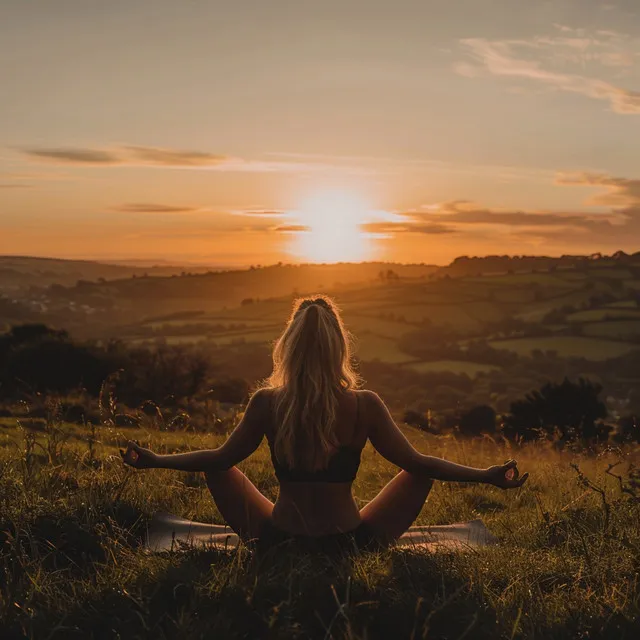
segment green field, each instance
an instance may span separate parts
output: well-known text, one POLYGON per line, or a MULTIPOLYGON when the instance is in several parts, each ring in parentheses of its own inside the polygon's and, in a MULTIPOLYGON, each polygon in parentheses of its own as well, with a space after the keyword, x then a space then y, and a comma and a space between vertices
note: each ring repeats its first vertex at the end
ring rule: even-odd
POLYGON ((419 373, 448 372, 459 374, 463 374, 474 377, 481 373, 484 373, 500 369, 499 367, 492 365, 471 362, 450 360, 438 360, 440 361, 422 362, 414 362, 406 364, 405 366, 419 373))
POLYGON ((614 307, 610 308, 589 309, 573 313, 567 316, 568 322, 596 322, 607 319, 622 318, 634 318, 640 320, 640 309, 624 308, 614 307))
POLYGON ((633 300, 622 300, 624 301, 619 301, 608 304, 606 306, 611 308, 618 309, 620 308, 625 309, 639 309, 638 304, 633 300))
POLYGON ((495 348, 513 351, 520 355, 530 355, 533 350, 554 351, 561 357, 582 357, 592 360, 603 360, 625 354, 640 348, 640 345, 632 343, 611 341, 585 337, 570 336, 547 337, 512 339, 489 342, 495 348))
MULTIPOLYGON (((640 315, 637 320, 619 320, 596 323, 591 323, 583 325, 583 331, 585 335, 597 337, 605 337, 609 339, 622 340, 636 339, 640 338, 640 315)), ((640 348, 640 344, 637 346, 640 348)))
POLYGON ((360 359, 364 361, 369 361, 378 360, 390 363, 401 363, 409 361, 414 358, 398 349, 395 339, 386 338, 372 334, 365 334, 354 337, 354 347, 355 355, 360 359))

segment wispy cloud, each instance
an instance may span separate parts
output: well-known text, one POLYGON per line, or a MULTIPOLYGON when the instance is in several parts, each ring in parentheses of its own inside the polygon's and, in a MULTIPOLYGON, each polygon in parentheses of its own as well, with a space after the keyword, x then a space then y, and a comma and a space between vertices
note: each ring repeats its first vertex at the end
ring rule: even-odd
POLYGON ((284 210, 273 209, 251 208, 246 208, 244 209, 238 209, 230 210, 229 213, 236 215, 259 217, 272 217, 277 218, 282 217, 289 214, 284 210))
POLYGON ((123 149, 130 154, 130 159, 145 164, 172 167, 204 167, 217 166, 234 160, 228 156, 199 151, 186 151, 152 147, 131 146, 127 146, 123 149))
POLYGON ((157 213, 161 214, 182 213, 194 213, 202 210, 196 207, 168 205, 164 204, 148 203, 126 203, 113 208, 113 210, 124 213, 157 213))
POLYGON ((105 150, 84 148, 39 148, 23 150, 26 155, 33 160, 44 160, 62 164, 83 165, 94 165, 92 166, 121 164, 122 160, 114 153, 105 150))
POLYGON ((546 241, 557 244, 566 244, 572 238, 592 246, 616 246, 628 245, 629 239, 640 237, 640 180, 617 177, 602 173, 579 172, 558 174, 556 184, 566 186, 599 187, 602 191, 586 200, 585 205, 610 206, 610 211, 596 212, 586 210, 572 211, 549 211, 495 209, 465 200, 456 200, 426 205, 396 214, 396 221, 366 224, 364 230, 392 237, 400 233, 431 234, 458 234, 462 239, 466 236, 492 238, 505 237, 505 241, 542 244, 546 241))
POLYGON ((471 77, 487 74, 535 81, 556 90, 580 94, 598 100, 608 101, 613 111, 622 114, 640 114, 640 92, 624 88, 602 76, 611 76, 612 69, 620 70, 635 65, 640 59, 640 42, 626 35, 608 31, 590 31, 555 25, 561 35, 540 36, 526 40, 490 40, 482 38, 463 39, 459 42, 467 56, 467 61, 459 61, 454 64, 454 70, 460 75, 471 77))
POLYGON ((590 198, 587 202, 589 204, 622 207, 640 206, 640 180, 615 177, 606 174, 583 172, 578 173, 560 174, 557 179, 557 185, 605 187, 606 191, 590 198))
POLYGON ((622 221, 619 215, 614 213, 608 214, 586 213, 582 212, 498 210, 482 206, 476 203, 464 201, 453 201, 428 206, 424 210, 412 211, 405 214, 410 222, 409 230, 419 229, 426 224, 445 225, 448 229, 460 230, 474 226, 512 228, 554 228, 573 229, 579 231, 594 231, 622 221))
POLYGON ((386 235, 400 233, 417 233, 431 235, 435 235, 456 233, 457 230, 453 227, 448 225, 432 222, 421 223, 407 215, 404 222, 373 222, 362 225, 362 230, 369 233, 386 235))
POLYGON ((362 174, 376 173, 380 170, 351 163, 311 160, 296 158, 277 160, 248 159, 196 150, 179 150, 166 148, 125 145, 111 149, 89 148, 28 148, 21 151, 30 161, 92 167, 126 166, 139 167, 184 168, 231 172, 299 173, 314 172, 334 172, 362 174))
POLYGON ((310 231, 310 227, 305 225, 297 224, 290 224, 286 225, 281 225, 273 228, 273 231, 277 232, 286 233, 291 233, 306 232, 310 231))

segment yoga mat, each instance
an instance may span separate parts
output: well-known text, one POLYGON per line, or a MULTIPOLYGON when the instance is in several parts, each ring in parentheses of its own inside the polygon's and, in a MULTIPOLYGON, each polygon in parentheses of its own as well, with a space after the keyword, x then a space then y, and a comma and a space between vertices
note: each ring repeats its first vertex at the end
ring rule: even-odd
MULTIPOLYGON (((169 513, 157 512, 148 526, 146 545, 150 551, 178 551, 195 547, 212 547, 219 550, 235 550, 239 543, 239 537, 227 526, 191 521, 169 513)), ((478 519, 472 521, 445 525, 421 526, 411 527, 397 542, 395 546, 405 548, 414 548, 425 551, 442 551, 451 550, 462 551, 494 544, 498 541, 487 529, 482 520, 478 519)))

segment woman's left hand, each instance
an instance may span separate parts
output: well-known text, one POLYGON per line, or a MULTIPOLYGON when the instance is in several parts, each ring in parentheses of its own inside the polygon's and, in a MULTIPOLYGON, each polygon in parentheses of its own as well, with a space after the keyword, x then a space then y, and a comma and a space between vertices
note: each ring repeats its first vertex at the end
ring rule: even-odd
POLYGON ((125 464, 138 469, 145 469, 157 466, 157 454, 150 450, 142 447, 135 442, 129 440, 126 452, 120 449, 120 454, 125 464))
POLYGON ((508 460, 505 464, 489 467, 486 471, 486 482, 495 486, 505 489, 522 487, 530 474, 526 473, 519 477, 519 473, 516 460, 508 460))

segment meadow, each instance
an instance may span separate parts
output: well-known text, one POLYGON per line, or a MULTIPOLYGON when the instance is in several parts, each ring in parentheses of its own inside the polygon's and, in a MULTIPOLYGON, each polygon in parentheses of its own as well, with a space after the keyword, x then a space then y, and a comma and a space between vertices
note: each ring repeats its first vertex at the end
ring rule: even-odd
MULTIPOLYGON (((118 428, 108 420, 95 428, 49 420, 35 430, 24 420, 6 417, 0 421, 0 636, 6 640, 21 638, 352 638, 636 638, 640 628, 640 503, 637 449, 602 449, 597 455, 558 449, 548 442, 517 447, 487 438, 466 442, 451 435, 438 437, 406 427, 406 434, 419 450, 475 466, 487 466, 515 456, 532 477, 522 489, 506 491, 486 486, 436 483, 417 524, 441 524, 482 518, 500 543, 464 553, 434 553, 400 549, 335 559, 287 552, 259 558, 243 547, 229 552, 201 549, 170 553, 149 553, 143 545, 146 524, 155 511, 167 511, 200 521, 222 522, 200 475, 156 470, 138 472, 123 466, 117 450, 131 437, 162 452, 216 446, 226 434, 175 432, 162 423, 144 428, 118 428)), ((353 492, 363 506, 397 471, 367 445, 353 492)), ((267 496, 274 500, 278 489, 265 445, 240 466, 267 496)))

